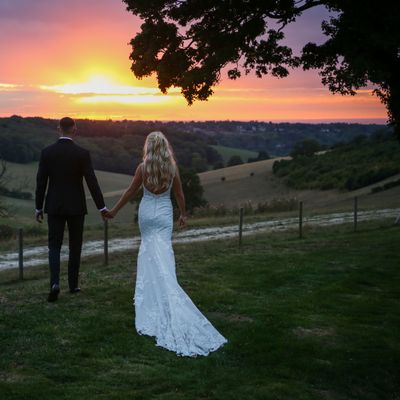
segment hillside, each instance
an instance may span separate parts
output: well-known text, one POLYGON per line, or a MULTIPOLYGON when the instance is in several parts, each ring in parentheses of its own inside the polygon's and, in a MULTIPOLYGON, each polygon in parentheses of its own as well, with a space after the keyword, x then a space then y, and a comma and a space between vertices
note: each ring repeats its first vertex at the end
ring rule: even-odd
POLYGON ((398 199, 400 195, 400 185, 371 195, 372 188, 400 179, 400 173, 381 181, 350 192, 335 189, 327 190, 295 189, 287 186, 283 180, 274 175, 273 168, 275 161, 284 160, 289 160, 289 156, 284 158, 278 158, 230 167, 213 171, 209 171, 199 174, 201 182, 205 191, 205 197, 213 207, 223 204, 229 207, 239 206, 250 201, 255 205, 260 202, 271 202, 278 199, 296 199, 304 202, 309 209, 313 211, 351 209, 354 196, 363 196, 359 207, 370 208, 399 207, 398 199))
POLYGON ((307 155, 300 153, 290 160, 277 161, 274 165, 273 170, 276 176, 280 178, 290 187, 294 189, 324 189, 355 190, 375 183, 400 173, 400 142, 392 136, 379 135, 368 138, 361 137, 342 145, 333 147, 332 149, 321 154, 307 155))
MULTIPOLYGON (((386 208, 399 206, 400 185, 396 184, 400 178, 400 144, 393 139, 379 136, 371 138, 359 138, 352 142, 308 158, 303 157, 293 160, 288 157, 271 159, 203 172, 199 174, 205 197, 211 207, 222 207, 231 208, 250 203, 256 208, 258 203, 289 202, 293 206, 298 201, 303 201, 308 212, 351 210, 354 196, 360 196, 359 208, 386 208), (347 182, 359 183, 352 191, 344 190, 343 185, 347 182), (335 178, 341 185, 326 186, 326 182, 331 182, 335 178)), ((20 188, 24 191, 34 192, 37 162, 21 164, 8 163, 8 189, 20 188)), ((131 181, 131 175, 121 174, 103 171, 96 171, 108 206, 113 205, 131 181)), ((32 222, 34 206, 33 200, 18 199, 1 196, 0 199, 7 205, 14 215, 14 224, 32 222)), ((93 203, 89 196, 88 200, 89 212, 87 219, 88 224, 95 224, 101 221, 93 203)), ((135 211, 131 208, 124 208, 118 218, 127 222, 135 220, 135 211)))
MULTIPOLYGON (((204 191, 204 196, 211 206, 218 206, 222 204, 228 207, 235 207, 251 201, 255 206, 259 203, 270 202, 281 199, 295 199, 303 201, 308 209, 314 211, 331 211, 351 208, 353 196, 362 196, 360 203, 360 208, 376 208, 399 207, 400 186, 371 194, 371 190, 375 187, 380 187, 387 183, 400 179, 400 173, 379 182, 353 191, 305 189, 299 190, 287 186, 284 180, 273 174, 273 166, 276 160, 289 160, 289 157, 266 160, 200 173, 199 175, 204 191)), ((96 172, 108 206, 114 204, 131 181, 131 176, 103 171, 96 172)), ((37 163, 24 164, 8 163, 8 171, 11 178, 9 184, 10 188, 17 187, 22 183, 27 185, 23 188, 33 193, 35 186, 35 179, 37 168, 37 163)), ((34 206, 33 200, 23 200, 0 196, 1 200, 9 206, 16 216, 16 225, 19 221, 32 222, 34 206)), ((86 220, 90 225, 102 222, 90 197, 88 201, 89 213, 86 220)), ((134 212, 128 207, 122 210, 118 220, 129 222, 134 220, 134 212)))

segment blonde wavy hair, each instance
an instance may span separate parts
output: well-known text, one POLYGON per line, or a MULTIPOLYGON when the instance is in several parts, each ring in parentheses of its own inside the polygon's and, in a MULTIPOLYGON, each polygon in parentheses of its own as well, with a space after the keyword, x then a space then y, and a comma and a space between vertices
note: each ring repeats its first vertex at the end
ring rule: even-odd
POLYGON ((176 163, 172 149, 167 139, 161 131, 154 131, 147 136, 144 147, 143 162, 143 181, 145 186, 157 191, 165 189, 166 190, 175 174, 176 170, 176 163))

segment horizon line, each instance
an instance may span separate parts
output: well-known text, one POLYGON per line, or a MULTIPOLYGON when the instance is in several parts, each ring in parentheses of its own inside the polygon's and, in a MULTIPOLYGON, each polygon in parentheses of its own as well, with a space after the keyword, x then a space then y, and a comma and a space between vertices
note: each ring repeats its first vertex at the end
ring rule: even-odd
MULTIPOLYGON (((319 118, 311 119, 307 118, 301 119, 197 119, 187 119, 183 120, 179 119, 135 119, 123 116, 113 116, 101 118, 81 117, 72 116, 70 116, 76 120, 108 121, 120 122, 124 121, 137 122, 159 122, 166 123, 170 122, 191 123, 219 122, 258 123, 301 123, 318 124, 341 123, 357 124, 376 125, 388 125, 386 118, 340 118, 336 119, 326 118, 319 118)), ((10 118, 14 117, 27 118, 37 118, 55 120, 59 120, 61 117, 50 117, 34 115, 32 116, 26 115, 24 116, 16 114, 5 116, 0 116, 0 118, 10 118)))

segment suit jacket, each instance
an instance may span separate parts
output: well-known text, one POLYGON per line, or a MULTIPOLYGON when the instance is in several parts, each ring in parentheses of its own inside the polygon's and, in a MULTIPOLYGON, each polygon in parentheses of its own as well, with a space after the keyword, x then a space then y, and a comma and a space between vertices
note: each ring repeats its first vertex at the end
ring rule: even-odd
POLYGON ((105 208, 104 200, 93 169, 90 154, 89 152, 68 139, 59 139, 58 141, 42 150, 37 175, 36 198, 36 209, 41 210, 45 199, 45 205, 44 212, 49 214, 60 215, 82 215, 87 213, 86 199, 83 184, 83 177, 84 177, 93 199, 98 209, 105 208), (45 197, 47 182, 48 186, 46 198, 45 197))

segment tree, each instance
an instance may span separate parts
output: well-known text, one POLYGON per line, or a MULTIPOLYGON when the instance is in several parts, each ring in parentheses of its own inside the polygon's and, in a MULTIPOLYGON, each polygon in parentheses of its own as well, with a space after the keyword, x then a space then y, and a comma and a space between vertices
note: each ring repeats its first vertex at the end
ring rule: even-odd
POLYGON ((206 171, 208 166, 207 167, 207 162, 198 152, 194 152, 192 155, 191 165, 192 167, 197 173, 206 171))
POLYGON ((386 106, 389 119, 400 138, 400 32, 397 25, 400 18, 400 2, 389 0, 253 0, 249 1, 239 0, 124 0, 128 10, 144 19, 141 30, 131 41, 133 50, 130 56, 132 63, 131 69, 138 79, 156 73, 160 90, 165 94, 170 87, 180 87, 189 105, 198 100, 207 100, 213 93, 213 88, 221 80, 221 70, 229 65, 228 78, 235 79, 252 71, 259 77, 269 74, 280 78, 288 76, 290 68, 298 67, 319 69, 323 84, 333 93, 354 95, 358 89, 372 83, 376 88, 374 92, 386 106), (327 39, 323 44, 305 43, 300 55, 294 55, 291 48, 283 44, 284 28, 295 21, 307 10, 318 6, 325 6, 331 13, 330 19, 323 22, 321 28, 327 39))
POLYGON ((250 163, 263 160, 267 160, 271 158, 267 152, 265 151, 259 151, 258 156, 254 158, 249 158, 248 161, 250 163))
POLYGON ((238 155, 235 155, 231 156, 227 163, 227 165, 228 167, 238 165, 243 164, 243 162, 242 158, 238 155))
POLYGON ((314 155, 317 152, 321 150, 321 146, 317 140, 313 139, 305 139, 300 141, 295 144, 291 153, 290 154, 291 157, 294 158, 301 156, 310 157, 314 155))
MULTIPOLYGON (((198 207, 202 207, 207 205, 207 201, 203 197, 204 190, 201 184, 199 177, 194 170, 184 168, 180 167, 179 170, 183 189, 185 196, 186 207, 188 212, 192 212, 194 208, 198 207)), ((178 208, 174 197, 173 199, 174 208, 178 208)))

